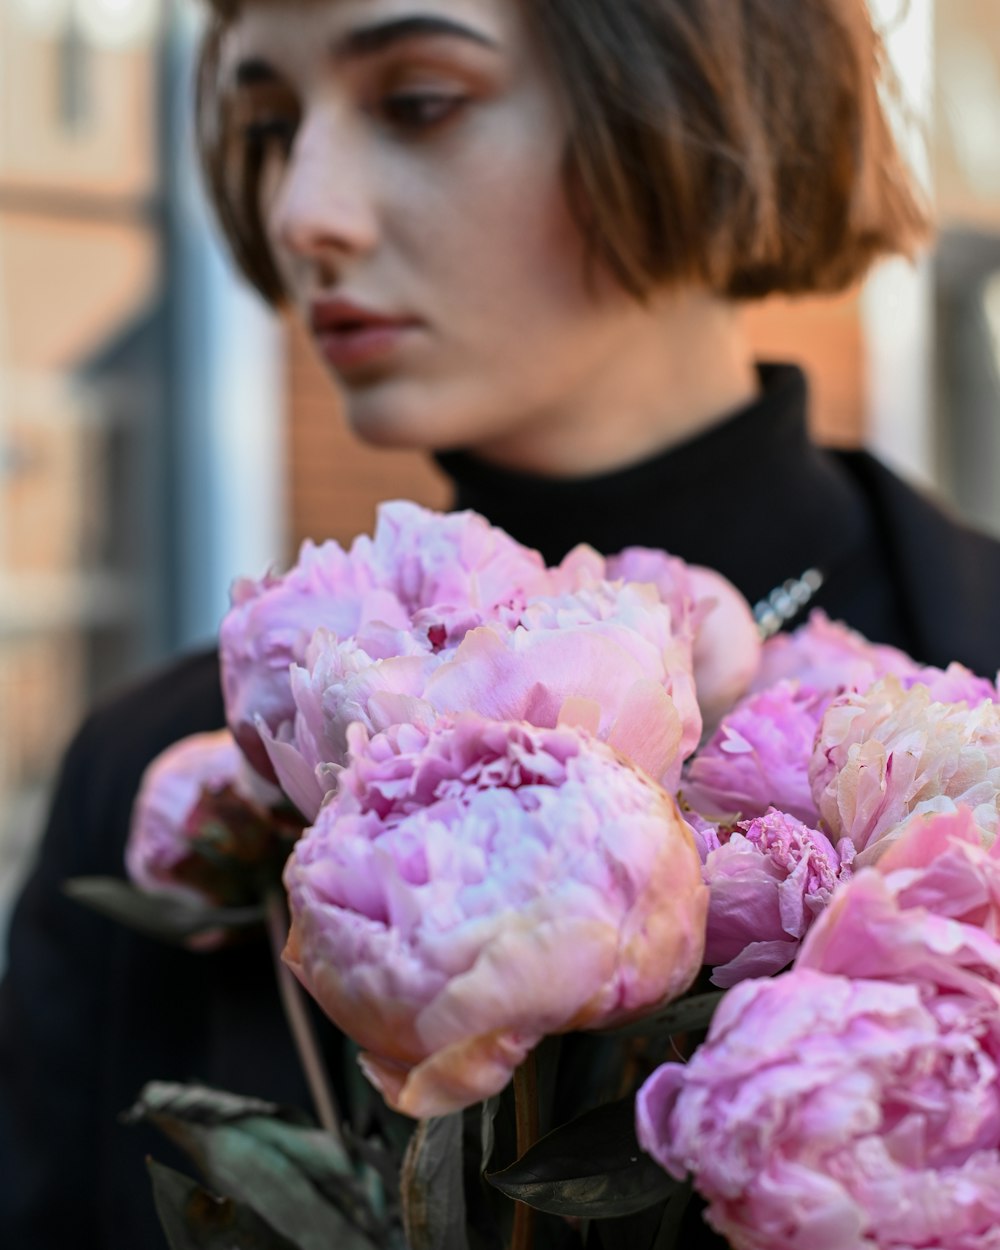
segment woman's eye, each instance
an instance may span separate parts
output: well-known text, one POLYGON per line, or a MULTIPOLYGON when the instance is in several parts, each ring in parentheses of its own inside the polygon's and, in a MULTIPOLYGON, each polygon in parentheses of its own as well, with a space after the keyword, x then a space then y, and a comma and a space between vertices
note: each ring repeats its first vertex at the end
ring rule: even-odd
POLYGON ((245 123, 242 128, 243 138, 248 145, 260 151, 264 151, 276 146, 286 153, 290 150, 297 130, 297 120, 291 117, 276 116, 261 118, 245 123))
POLYGON ((379 111, 385 120, 400 130, 416 132, 431 129, 446 121, 464 105, 465 97, 457 94, 404 93, 387 95, 379 104, 379 111))

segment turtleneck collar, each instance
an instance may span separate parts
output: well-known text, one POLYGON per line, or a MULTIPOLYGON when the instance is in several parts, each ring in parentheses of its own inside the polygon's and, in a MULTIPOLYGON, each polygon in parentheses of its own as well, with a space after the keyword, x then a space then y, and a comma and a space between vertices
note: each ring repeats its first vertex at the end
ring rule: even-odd
POLYGON ((753 402, 693 439, 638 464, 587 478, 555 479, 495 467, 464 452, 440 453, 436 460, 455 486, 455 508, 477 510, 523 543, 540 550, 548 563, 555 563, 575 545, 584 541, 608 554, 630 545, 655 547, 722 571, 753 602, 784 581, 816 566, 828 574, 846 565, 871 536, 866 504, 858 486, 836 459, 810 443, 806 424, 807 386, 803 373, 792 365, 761 365, 761 392, 753 402))

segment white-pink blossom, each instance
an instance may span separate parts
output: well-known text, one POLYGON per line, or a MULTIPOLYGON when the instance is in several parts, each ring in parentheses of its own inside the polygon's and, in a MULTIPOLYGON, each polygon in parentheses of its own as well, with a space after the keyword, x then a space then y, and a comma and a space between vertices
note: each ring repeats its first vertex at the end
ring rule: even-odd
POLYGON ((835 838, 849 837, 859 852, 859 864, 869 863, 882 854, 912 813, 948 812, 960 805, 970 808, 983 838, 992 843, 1000 829, 1000 704, 985 701, 976 705, 934 702, 927 686, 920 683, 906 690, 897 678, 885 678, 864 693, 845 693, 825 713, 809 768, 812 791, 825 828, 835 838))
POLYGON ((758 668, 761 652, 759 633, 748 601, 727 579, 714 570, 691 564, 660 550, 632 546, 606 559, 585 545, 572 550, 554 573, 562 589, 572 591, 592 581, 621 580, 653 585, 672 615, 675 636, 690 639, 697 696, 705 724, 713 727, 747 690, 758 668))
POLYGON ((363 1068, 393 1106, 417 1116, 442 1115, 497 1093, 529 1051, 547 1034, 609 1025, 635 1018, 684 991, 701 964, 707 894, 690 832, 669 796, 607 747, 578 730, 500 723, 469 715, 432 731, 406 724, 370 739, 359 724, 351 728, 351 759, 336 794, 298 845, 286 871, 293 923, 285 958, 331 1018, 364 1048, 363 1068))

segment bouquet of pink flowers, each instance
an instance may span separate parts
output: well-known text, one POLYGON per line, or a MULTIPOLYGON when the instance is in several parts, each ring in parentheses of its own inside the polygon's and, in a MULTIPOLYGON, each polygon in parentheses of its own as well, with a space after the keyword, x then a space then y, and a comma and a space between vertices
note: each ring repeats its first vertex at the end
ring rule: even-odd
POLYGON ((226 1193, 229 1241, 213 1240, 199 1183, 153 1166, 157 1202, 172 1246, 443 1248, 578 1246, 651 1250, 712 1244, 766 1250, 986 1250, 1000 1246, 1000 805, 1000 691, 960 666, 933 670, 816 615, 795 633, 760 643, 750 608, 724 578, 656 551, 632 549, 608 558, 581 546, 554 568, 473 513, 439 515, 397 502, 382 507, 374 538, 304 547, 290 572, 238 583, 219 640, 229 730, 180 742, 150 767, 137 803, 126 866, 134 884, 74 882, 74 892, 119 918, 196 946, 224 942, 234 928, 269 922, 282 989, 322 1127, 286 1110, 212 1091, 151 1084, 133 1113, 155 1120, 195 1156, 212 1191, 226 1193), (366 1140, 344 1129, 298 997, 301 985, 354 1044, 362 1072, 389 1109, 420 1121, 408 1132, 391 1116, 366 1140))

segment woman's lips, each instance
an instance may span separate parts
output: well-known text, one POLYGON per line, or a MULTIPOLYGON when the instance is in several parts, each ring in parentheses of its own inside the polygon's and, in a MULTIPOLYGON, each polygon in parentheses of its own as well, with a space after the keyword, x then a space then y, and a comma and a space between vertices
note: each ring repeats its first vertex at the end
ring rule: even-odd
POLYGON ((385 361, 398 349, 401 343, 419 324, 411 318, 381 315, 351 301, 337 300, 315 304, 312 309, 311 327, 321 354, 339 372, 348 372, 385 361))
POLYGON ((415 327, 414 323, 402 322, 376 322, 342 326, 336 329, 328 329, 316 332, 315 337, 322 355, 336 370, 345 372, 382 361, 396 351, 402 341, 415 327))

